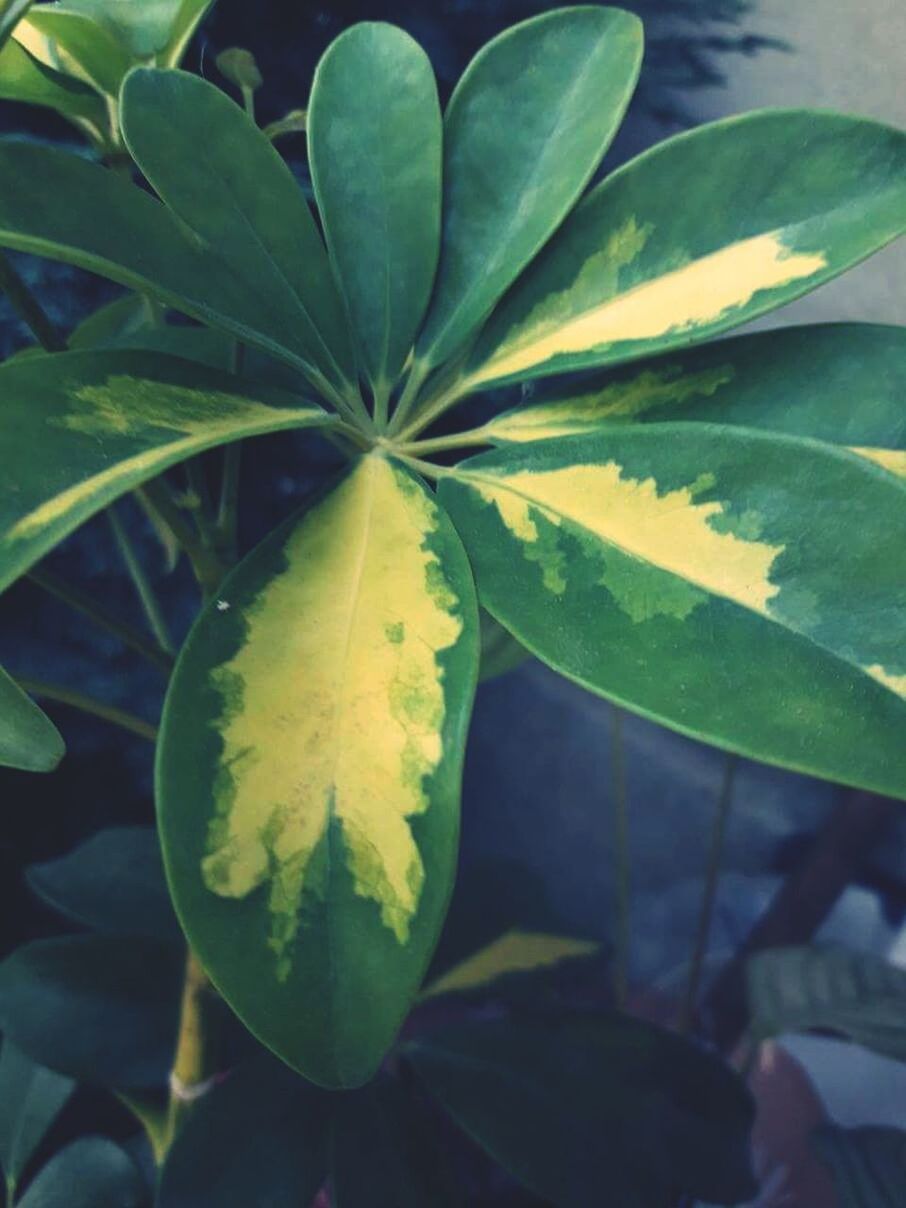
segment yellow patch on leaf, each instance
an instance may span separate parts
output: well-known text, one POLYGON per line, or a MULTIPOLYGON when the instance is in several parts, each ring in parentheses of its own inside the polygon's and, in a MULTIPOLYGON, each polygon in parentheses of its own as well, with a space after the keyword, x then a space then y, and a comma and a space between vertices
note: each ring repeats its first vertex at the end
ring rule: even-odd
POLYGON ((867 674, 900 697, 906 698, 906 674, 892 674, 887 672, 882 665, 876 664, 865 668, 867 674))
POLYGON ((425 872, 409 820, 429 808, 425 782, 440 765, 445 711, 444 672, 438 656, 456 643, 463 629, 459 601, 429 543, 437 527, 437 507, 426 490, 378 456, 366 457, 293 531, 284 548, 285 569, 264 586, 244 615, 246 638, 234 657, 212 672, 212 683, 223 699, 221 775, 215 787, 216 807, 201 871, 208 889, 221 896, 239 899, 266 884, 278 980, 288 977, 305 894, 323 897, 332 824, 337 823, 355 893, 378 904, 383 923, 405 944, 421 895, 425 872))
POLYGON ((906 451, 878 448, 852 447, 852 452, 876 464, 898 476, 906 477, 906 451))
POLYGON ((553 967, 567 960, 595 956, 600 952, 600 946, 592 942, 541 933, 512 931, 501 936, 485 948, 463 961, 427 987, 421 996, 422 1000, 450 993, 468 992, 490 984, 503 976, 553 967))

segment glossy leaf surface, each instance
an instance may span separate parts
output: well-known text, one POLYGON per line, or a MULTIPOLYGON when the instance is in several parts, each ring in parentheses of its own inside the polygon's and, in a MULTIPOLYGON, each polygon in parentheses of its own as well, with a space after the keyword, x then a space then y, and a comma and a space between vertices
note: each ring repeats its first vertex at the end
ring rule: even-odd
POLYGON ((0 963, 0 1029, 15 1045, 41 1064, 77 1079, 120 1087, 160 1086, 166 1082, 174 1050, 184 959, 181 947, 141 937, 81 936, 37 941, 20 948, 0 963))
POLYGON ((815 946, 769 950, 752 955, 747 966, 748 997, 753 1029, 760 1037, 769 1038, 783 1033, 816 1029, 838 1032, 880 1055, 906 1062, 906 972, 873 955, 839 948, 815 946))
POLYGON ((467 374, 469 388, 571 371, 655 353, 709 338, 800 296, 879 249, 906 229, 906 133, 866 120, 807 110, 766 110, 710 124, 662 143, 614 173, 580 205, 494 315, 475 350, 467 374))
POLYGON ((77 526, 114 499, 172 465, 206 449, 241 438, 267 432, 317 425, 327 418, 324 412, 296 397, 176 359, 149 353, 114 352, 74 353, 25 360, 0 369, 4 422, 0 435, 0 459, 7 470, 0 492, 0 587, 10 583, 77 526), (33 456, 35 448, 41 448, 40 462, 33 456))
POLYGON ((621 1208, 646 1208, 669 1201, 680 1189, 713 1203, 736 1204, 754 1192, 747 1145, 755 1111, 743 1083, 721 1062, 674 1035, 628 1017, 611 1014, 465 1024, 431 1034, 406 1049, 421 1078, 467 1133, 527 1187, 559 1208, 598 1208, 603 1197, 621 1208))
POLYGON ((255 306, 261 326, 276 338, 298 348, 304 360, 337 386, 355 375, 342 307, 324 247, 303 193, 287 165, 242 109, 213 84, 184 72, 138 69, 131 74, 124 85, 121 104, 123 132, 130 151, 147 179, 192 235, 203 255, 229 272, 255 306))
POLYGON ((837 1190, 839 1208, 897 1208, 901 1204, 906 1183, 906 1130, 878 1126, 847 1129, 830 1125, 819 1130, 813 1137, 813 1145, 823 1162, 830 1170, 837 1190))
POLYGON ((906 540, 906 482, 848 452, 813 442, 747 430, 693 423, 640 427, 614 426, 594 436, 552 440, 481 455, 443 478, 440 491, 471 556, 482 604, 545 662, 586 686, 678 730, 755 758, 906 798, 906 750, 900 740, 906 715, 906 594, 902 567, 906 540))
POLYGON ((36 1064, 6 1039, 0 1051, 0 1165, 8 1189, 15 1189, 28 1163, 74 1090, 74 1083, 71 1079, 36 1064))
POLYGON ((139 1171, 132 1159, 118 1146, 108 1139, 100 1137, 87 1137, 76 1141, 58 1153, 39 1173, 19 1202, 21 1208, 139 1208, 146 1201, 146 1191, 139 1171))
POLYGON ((0 766, 35 772, 51 772, 57 766, 65 753, 64 742, 56 728, 37 705, 30 699, 7 673, 0 667, 0 766))
POLYGON ((178 914, 212 979, 251 1031, 312 1081, 332 1086, 360 1084, 374 1071, 419 987, 446 909, 456 855, 461 762, 478 661, 476 604, 466 556, 448 520, 428 492, 407 472, 376 455, 365 458, 301 518, 278 529, 233 573, 197 624, 180 658, 164 712, 158 763, 158 805, 165 860, 178 914))
POLYGON ((377 22, 357 24, 333 42, 317 67, 309 103, 307 122, 312 179, 330 250, 358 342, 362 368, 378 394, 384 396, 397 379, 412 345, 430 296, 440 247, 442 121, 433 72, 425 52, 405 32, 393 26, 377 22))
POLYGON ((552 11, 508 29, 479 52, 458 84, 445 115, 444 148, 443 248, 434 298, 416 356, 434 366, 458 351, 485 319, 497 301, 570 211, 599 163, 619 125, 635 85, 642 56, 642 25, 634 15, 617 9, 586 5, 552 11))

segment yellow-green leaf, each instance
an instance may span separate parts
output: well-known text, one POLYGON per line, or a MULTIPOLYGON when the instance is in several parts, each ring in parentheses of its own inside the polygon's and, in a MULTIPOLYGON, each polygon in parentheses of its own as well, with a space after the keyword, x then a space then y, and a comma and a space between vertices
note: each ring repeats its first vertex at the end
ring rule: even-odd
POLYGON ((514 930, 501 936, 482 950, 467 958, 426 987, 421 996, 422 1000, 452 993, 470 992, 488 987, 499 979, 508 975, 549 969, 566 961, 594 956, 600 952, 600 944, 562 936, 514 930))

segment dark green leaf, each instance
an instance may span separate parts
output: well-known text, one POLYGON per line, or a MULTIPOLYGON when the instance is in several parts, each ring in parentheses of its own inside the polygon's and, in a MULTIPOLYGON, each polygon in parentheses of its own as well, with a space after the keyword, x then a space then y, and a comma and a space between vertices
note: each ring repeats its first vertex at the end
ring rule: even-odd
POLYGON ((169 899, 156 832, 153 827, 122 827, 103 830, 62 858, 28 867, 26 874, 30 887, 55 909, 91 929, 108 933, 142 935, 177 941, 181 934, 169 899))
POLYGON ((849 1129, 828 1125, 813 1134, 812 1142, 825 1166, 829 1167, 839 1198, 836 1208, 901 1208, 906 1187, 906 1131, 887 1127, 865 1127, 849 1129))
POLYGON ((54 770, 65 753, 65 746, 62 738, 54 725, 4 670, 0 667, 0 766, 35 772, 49 772, 54 770))
POLYGON ((621 1208, 646 1208, 667 1203, 679 1190, 722 1205, 750 1197, 754 1190, 749 1158, 749 1135, 755 1112, 743 1082, 718 1060, 672 1034, 626 1016, 609 1014, 464 1024, 432 1034, 405 1049, 424 1082, 475 1140, 531 1190, 561 1208, 598 1208, 603 1198, 621 1208))
POLYGON ((8 1191, 16 1188, 25 1169, 50 1127, 68 1100, 74 1089, 73 1080, 35 1064, 6 1038, 0 1052, 0 1162, 8 1191))
POLYGON ((78 1140, 56 1155, 39 1174, 19 1202, 20 1208, 139 1208, 146 1200, 145 1188, 137 1167, 125 1152, 111 1141, 100 1137, 91 1137, 78 1140))
POLYGON ((37 941, 20 948, 0 964, 0 1030, 37 1062, 77 1079, 122 1087, 164 1085, 174 1051, 184 958, 181 947, 142 937, 79 936, 37 941))
POLYGON ((431 293, 440 248, 442 121, 433 72, 426 54, 404 31, 384 23, 361 23, 333 41, 317 68, 309 104, 307 122, 312 179, 330 250, 358 342, 362 366, 377 395, 385 403, 411 348, 431 293))

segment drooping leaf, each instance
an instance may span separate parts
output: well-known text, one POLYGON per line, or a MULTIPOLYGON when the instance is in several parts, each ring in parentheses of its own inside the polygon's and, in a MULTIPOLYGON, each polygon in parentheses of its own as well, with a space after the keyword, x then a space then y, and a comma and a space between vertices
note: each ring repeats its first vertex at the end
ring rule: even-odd
POLYGON ((119 41, 107 28, 85 15, 54 4, 41 4, 33 7, 16 29, 14 38, 36 58, 47 66, 78 79, 110 97, 115 97, 125 75, 132 65, 131 58, 119 41))
MULTIPOLYGON (((118 174, 67 152, 20 142, 0 143, 0 245, 30 252, 85 268, 136 291, 151 294, 173 308, 228 332, 244 343, 259 348, 304 370, 311 350, 304 326, 300 327, 298 302, 283 306, 289 286, 284 283, 273 296, 256 281, 247 282, 221 250, 200 240, 158 200, 118 174), (77 195, 79 207, 70 203, 77 195)), ((198 164, 193 146, 190 162, 198 164)), ((174 123, 181 124, 185 118, 175 115, 174 123)), ((247 233, 254 248, 254 235, 247 233)))
POLYGON ((466 1132, 527 1187, 559 1208, 597 1208, 604 1201, 625 1208, 645 1208, 670 1202, 680 1190, 714 1203, 735 1204, 754 1193, 748 1148, 754 1109, 743 1082, 717 1059, 671 1033, 626 1016, 603 1014, 461 1024, 429 1035, 404 1049, 421 1077, 466 1132))
POLYGON ((297 397, 184 361, 149 352, 70 353, 27 360, 0 369, 4 421, 0 434, 0 460, 6 469, 0 492, 0 587, 9 584, 80 524, 111 501, 172 465, 208 448, 255 434, 323 424, 326 413, 297 397))
POLYGON ((452 1208, 463 1203, 452 1174, 421 1108, 394 1078, 382 1077, 361 1090, 340 1096, 336 1107, 332 1152, 333 1205, 337 1208, 452 1208))
POLYGON ((0 1163, 10 1200, 26 1167, 49 1129, 75 1089, 71 1079, 37 1065, 8 1039, 3 1041, 0 1057, 0 1163))
POLYGON ((429 493, 407 472, 376 455, 365 458, 307 514, 276 531, 237 569, 196 625, 179 660, 164 711, 158 766, 158 811, 169 879, 182 925, 215 984, 255 1035, 311 1080, 329 1086, 359 1085, 373 1073, 420 985, 446 909, 456 855, 460 769, 478 662, 475 593, 464 552, 448 520, 429 493))
POLYGON ((906 393, 906 328, 854 323, 793 327, 734 338, 635 364, 608 373, 585 376, 570 387, 550 385, 533 404, 505 412, 488 423, 483 432, 492 443, 518 443, 594 432, 607 423, 655 423, 687 420, 744 426, 803 436, 854 448, 889 468, 906 467, 906 410, 901 403, 906 393))
POLYGON ((49 772, 54 770, 65 753, 65 746, 61 735, 49 719, 4 670, 0 667, 0 766, 35 772, 49 772))
POLYGON ((830 1170, 836 1187, 839 1208, 900 1208, 906 1186, 906 1131, 888 1127, 863 1127, 849 1129, 829 1125, 817 1131, 811 1140, 821 1159, 830 1170))
POLYGON ((77 1140, 56 1155, 39 1173, 19 1202, 20 1208, 138 1208, 146 1202, 147 1195, 140 1172, 130 1157, 115 1143, 103 1137, 88 1137, 77 1140))
POLYGON ((761 1037, 768 1038, 787 1032, 821 1029, 842 1033, 864 1047, 898 1061, 906 1061, 906 971, 870 954, 850 951, 837 947, 817 946, 776 949, 759 952, 750 957, 747 967, 748 996, 753 1030, 761 1037))
POLYGON ((103 102, 93 89, 56 71, 51 70, 36 60, 13 38, 0 48, 0 99, 43 106, 53 109, 85 131, 100 139, 107 120, 103 102))
POLYGON ((114 827, 101 831, 63 857, 28 867, 26 874, 29 886, 48 904, 68 917, 96 931, 151 936, 165 940, 178 941, 181 933, 169 899, 156 831, 153 827, 114 827))
POLYGON ((879 249, 906 229, 906 134, 868 120, 805 110, 766 110, 709 124, 660 144, 616 172, 583 201, 491 319, 466 369, 466 388, 554 374, 621 361, 702 341, 795 299, 879 249))
POLYGON ((156 1208, 249 1208, 253 1204, 276 1208, 307 1208, 326 1179, 328 1165, 327 1142, 334 1097, 305 1082, 272 1059, 261 1060, 234 1071, 199 1104, 179 1134, 164 1164, 156 1208))
POLYGON ((549 12, 508 29, 480 51, 459 82, 445 114, 443 244, 434 299, 417 350, 417 359, 435 366, 459 350, 482 323, 502 295, 570 211, 598 165, 617 130, 635 86, 642 55, 642 25, 635 16, 622 10, 588 5, 549 12))
POLYGON ((175 1046, 184 957, 180 946, 138 936, 72 936, 58 939, 40 940, 17 949, 0 964, 0 1030, 28 1055, 49 1068, 78 1079, 118 1087, 147 1087, 165 1084, 175 1046))
POLYGON ((470 992, 487 988, 500 979, 510 975, 552 968, 566 961, 596 956, 601 950, 599 944, 568 937, 513 930, 501 936, 482 950, 467 958, 426 987, 421 996, 422 1000, 450 993, 470 992))
POLYGON ((357 339, 362 366, 377 395, 385 399, 399 375, 414 340, 430 296, 440 248, 442 124, 435 80, 428 56, 405 32, 389 24, 372 22, 355 25, 331 44, 316 70, 307 116, 309 159, 314 187, 329 247, 357 339))
POLYGON ((906 749, 901 741, 906 712, 906 579, 906 483, 847 451, 809 441, 744 429, 691 423, 609 427, 595 435, 514 446, 470 460, 445 476, 439 489, 471 556, 482 604, 542 660, 589 688, 683 732, 757 759, 906 798, 906 749))
POLYGON ((130 152, 159 195, 192 233, 207 260, 214 258, 233 275, 259 308, 262 323, 275 334, 290 329, 306 363, 338 389, 354 379, 354 366, 343 310, 323 243, 305 198, 287 165, 242 109, 213 84, 184 72, 138 69, 129 76, 122 91, 122 127, 130 152))

